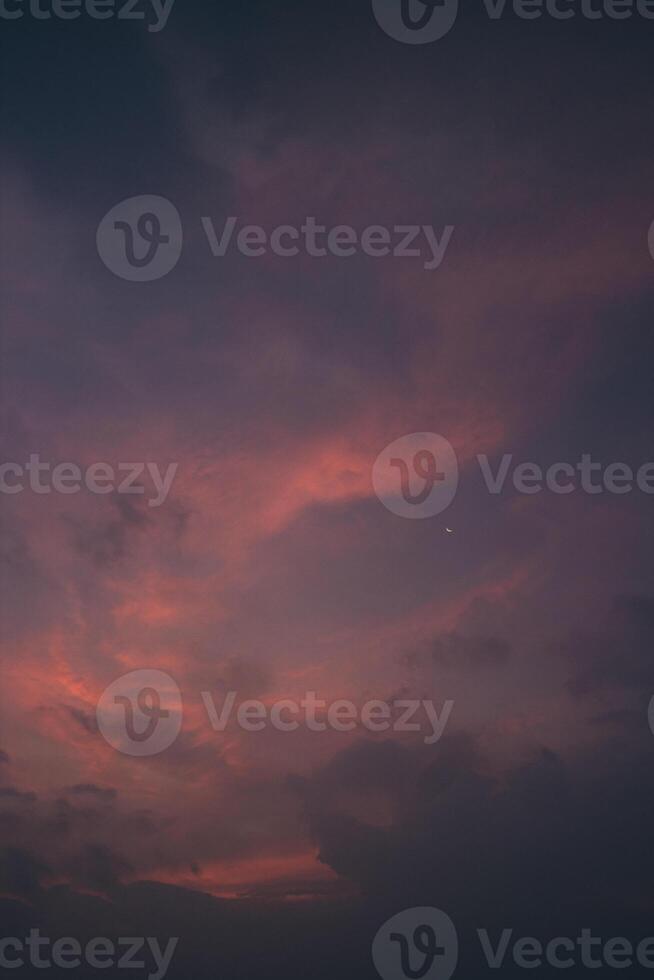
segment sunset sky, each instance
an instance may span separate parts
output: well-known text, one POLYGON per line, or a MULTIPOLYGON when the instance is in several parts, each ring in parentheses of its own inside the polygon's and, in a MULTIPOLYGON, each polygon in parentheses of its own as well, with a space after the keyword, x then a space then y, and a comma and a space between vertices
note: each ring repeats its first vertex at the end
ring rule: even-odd
MULTIPOLYGON (((584 456, 637 469, 654 458, 652 185, 654 21, 490 17, 480 4, 464 3, 454 28, 436 43, 402 44, 381 30, 369 2, 177 0, 164 29, 153 33, 139 20, 1 20, 2 128, 0 217, 2 462, 125 463, 178 464, 170 494, 155 508, 144 494, 0 494, 0 643, 0 935, 181 937, 168 978, 373 979, 370 944, 383 921, 406 908, 435 905, 465 930, 479 926, 545 938, 591 928, 605 936, 653 936, 654 739, 647 715, 654 688, 654 580, 651 493, 518 493, 509 477, 501 494, 488 493, 477 460, 576 464, 584 456), (325 702, 412 699, 455 702, 442 739, 429 746, 418 733, 212 729, 201 692, 221 703, 228 690, 269 705, 313 691, 325 702), (315 219, 323 225, 455 228, 438 269, 410 257, 212 254, 201 218, 221 229, 229 216, 269 230, 315 219), (181 733, 167 750, 142 759, 117 752, 99 733, 95 706, 108 684, 134 670, 164 671, 179 685, 184 705, 181 733), (448 510, 422 521, 391 514, 372 488, 372 465, 388 444, 410 433, 438 433, 451 443, 459 462, 459 488, 448 510), (172 201, 183 223, 183 251, 175 269, 154 282, 127 282, 105 267, 96 247, 97 225, 116 204, 142 194, 172 201)), ((458 976, 479 980, 488 973, 463 942, 458 976)))

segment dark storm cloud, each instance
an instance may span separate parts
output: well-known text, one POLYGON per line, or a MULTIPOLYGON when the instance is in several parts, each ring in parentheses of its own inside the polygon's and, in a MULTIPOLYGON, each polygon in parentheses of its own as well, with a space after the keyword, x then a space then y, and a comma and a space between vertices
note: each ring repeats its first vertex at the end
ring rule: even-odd
POLYGON ((10 894, 28 898, 33 897, 39 890, 42 877, 48 870, 47 865, 28 851, 12 847, 0 849, 0 891, 5 894, 10 894))
POLYGON ((90 735, 97 735, 98 731, 97 721, 94 713, 90 711, 87 712, 81 709, 75 707, 62 705, 61 709, 67 712, 70 717, 74 722, 77 725, 90 735))
POLYGON ((227 691, 237 691, 241 699, 255 698, 265 693, 270 689, 273 679, 272 670, 266 662, 260 662, 236 655, 228 658, 220 667, 216 681, 220 688, 227 691))
POLYGON ((0 787, 0 801, 15 801, 25 803, 30 803, 36 800, 36 794, 32 792, 22 792, 13 787, 0 787))
POLYGON ((144 172, 160 186, 167 184, 179 158, 175 128, 170 121, 170 95, 164 71, 140 26, 118 21, 94 21, 84 16, 73 22, 54 19, 45 24, 27 16, 18 21, 3 21, 3 76, 16 82, 15 95, 2 103, 7 157, 28 171, 40 195, 62 195, 75 211, 92 214, 105 198, 108 202, 116 187, 138 188, 144 172))
MULTIPOLYGON (((654 789, 650 775, 652 749, 649 730, 639 741, 617 741, 602 745, 604 758, 585 757, 572 765, 545 747, 500 782, 484 774, 484 756, 469 739, 446 745, 434 760, 406 755, 405 769, 411 774, 397 782, 394 763, 396 749, 388 744, 389 765, 385 791, 398 817, 391 826, 377 827, 373 810, 367 822, 350 815, 336 799, 319 813, 308 806, 323 860, 361 886, 370 900, 383 895, 388 905, 425 904, 444 908, 460 921, 484 921, 493 927, 508 923, 531 934, 556 928, 559 934, 573 935, 586 922, 594 920, 617 935, 647 926, 647 913, 636 906, 647 893, 653 868, 646 843, 654 808, 654 789)), ((309 800, 326 800, 330 774, 318 773, 306 792, 309 800)), ((339 763, 355 772, 359 763, 355 752, 348 750, 339 763)), ((377 771, 381 777, 385 769, 381 758, 377 771)))
POLYGON ((108 847, 96 844, 90 844, 74 855, 76 877, 87 886, 103 891, 107 891, 116 885, 126 874, 132 870, 128 862, 118 856, 108 847))
MULTIPOLYGON (((69 881, 79 888, 89 888, 99 892, 107 892, 133 870, 128 851, 138 853, 143 844, 161 831, 160 821, 143 809, 120 805, 117 788, 80 784, 65 789, 58 795, 37 794, 12 788, 0 790, 0 819, 3 829, 2 865, 7 882, 13 877, 18 881, 25 880, 33 891, 39 885, 46 887, 48 874, 69 881)), ((17 894, 25 893, 25 885, 17 894)))
POLYGON ((563 649, 573 666, 574 675, 570 681, 570 691, 580 698, 600 693, 615 692, 618 696, 625 691, 649 699, 654 693, 654 598, 644 596, 618 596, 603 618, 597 630, 578 634, 566 640, 563 649))
POLYGON ((72 517, 67 518, 72 527, 75 546, 79 552, 100 567, 106 567, 117 562, 128 554, 134 538, 141 532, 145 532, 152 521, 144 508, 145 504, 140 505, 125 497, 116 495, 110 500, 118 514, 114 519, 102 522, 99 526, 81 525, 72 517))
POLYGON ((116 789, 112 788, 99 787, 93 784, 78 784, 69 788, 68 792, 76 796, 94 798, 104 802, 109 802, 115 800, 117 795, 116 789))
POLYGON ((4 497, 2 512, 0 516, 0 585, 3 600, 2 617, 2 630, 7 639, 39 631, 55 614, 59 606, 58 587, 40 564, 31 546, 27 529, 23 523, 13 521, 4 506, 7 501, 4 497), (25 616, 26 603, 29 603, 29 617, 25 616))
POLYGON ((497 637, 466 637, 453 633, 435 639, 432 654, 433 662, 438 665, 451 666, 461 663, 469 667, 488 667, 497 666, 505 662, 510 655, 510 645, 507 641, 497 637))
MULTIPOLYGON (((363 897, 335 904, 333 898, 310 906, 269 903, 276 890, 262 887, 245 902, 218 901, 191 891, 143 882, 124 889, 110 883, 121 863, 108 853, 91 848, 81 853, 84 881, 105 887, 112 905, 97 901, 83 921, 105 936, 129 920, 132 934, 180 935, 180 949, 170 977, 183 977, 193 964, 246 977, 251 957, 267 950, 263 976, 272 980, 298 968, 313 954, 316 976, 329 976, 338 963, 341 975, 373 977, 368 958, 371 938, 385 917, 406 906, 425 904, 445 909, 455 920, 461 934, 479 926, 498 931, 508 926, 525 935, 575 935, 591 923, 595 934, 638 938, 652 931, 646 903, 653 866, 646 846, 654 808, 650 751, 645 741, 615 739, 602 743, 599 755, 568 762, 544 747, 500 780, 488 774, 483 752, 469 737, 443 740, 436 758, 420 749, 404 751, 391 743, 345 751, 305 783, 296 783, 324 861, 363 891, 363 897), (347 800, 357 788, 361 795, 382 790, 394 804, 394 822, 380 826, 374 806, 366 819, 348 812, 347 800), (293 952, 285 962, 282 951, 285 942, 293 952), (253 946, 244 936, 257 936, 253 946)), ((32 920, 50 917, 54 893, 36 891, 38 861, 13 854, 13 882, 29 888, 34 904, 32 920)), ((58 923, 67 933, 80 935, 72 926, 82 897, 69 888, 57 891, 58 923)), ((472 949, 462 948, 460 969, 482 969, 472 949)), ((509 965, 502 975, 521 975, 509 965)))
MULTIPOLYGON (((39 925, 42 935, 74 935, 84 942, 96 935, 108 936, 116 940, 121 936, 157 936, 165 946, 165 937, 179 936, 180 940, 167 975, 170 980, 186 980, 190 977, 225 975, 242 980, 255 974, 266 980, 280 980, 304 969, 310 962, 312 976, 325 980, 337 974, 345 956, 351 976, 371 978, 368 936, 373 924, 356 903, 346 901, 340 905, 329 901, 276 903, 265 899, 237 902, 216 899, 201 893, 149 882, 142 882, 126 887, 112 889, 107 900, 62 886, 48 890, 35 898, 29 910, 15 904, 5 903, 1 910, 13 927, 13 935, 27 934, 32 926, 39 925)), ((43 973, 27 965, 20 972, 31 980, 43 973)), ((50 970, 51 975, 58 976, 60 971, 50 970)))
POLYGON ((434 638, 430 651, 414 651, 401 655, 401 661, 409 668, 424 666, 430 662, 437 667, 471 669, 499 667, 505 663, 511 654, 511 646, 507 640, 493 636, 468 636, 453 632, 443 634, 434 638))

